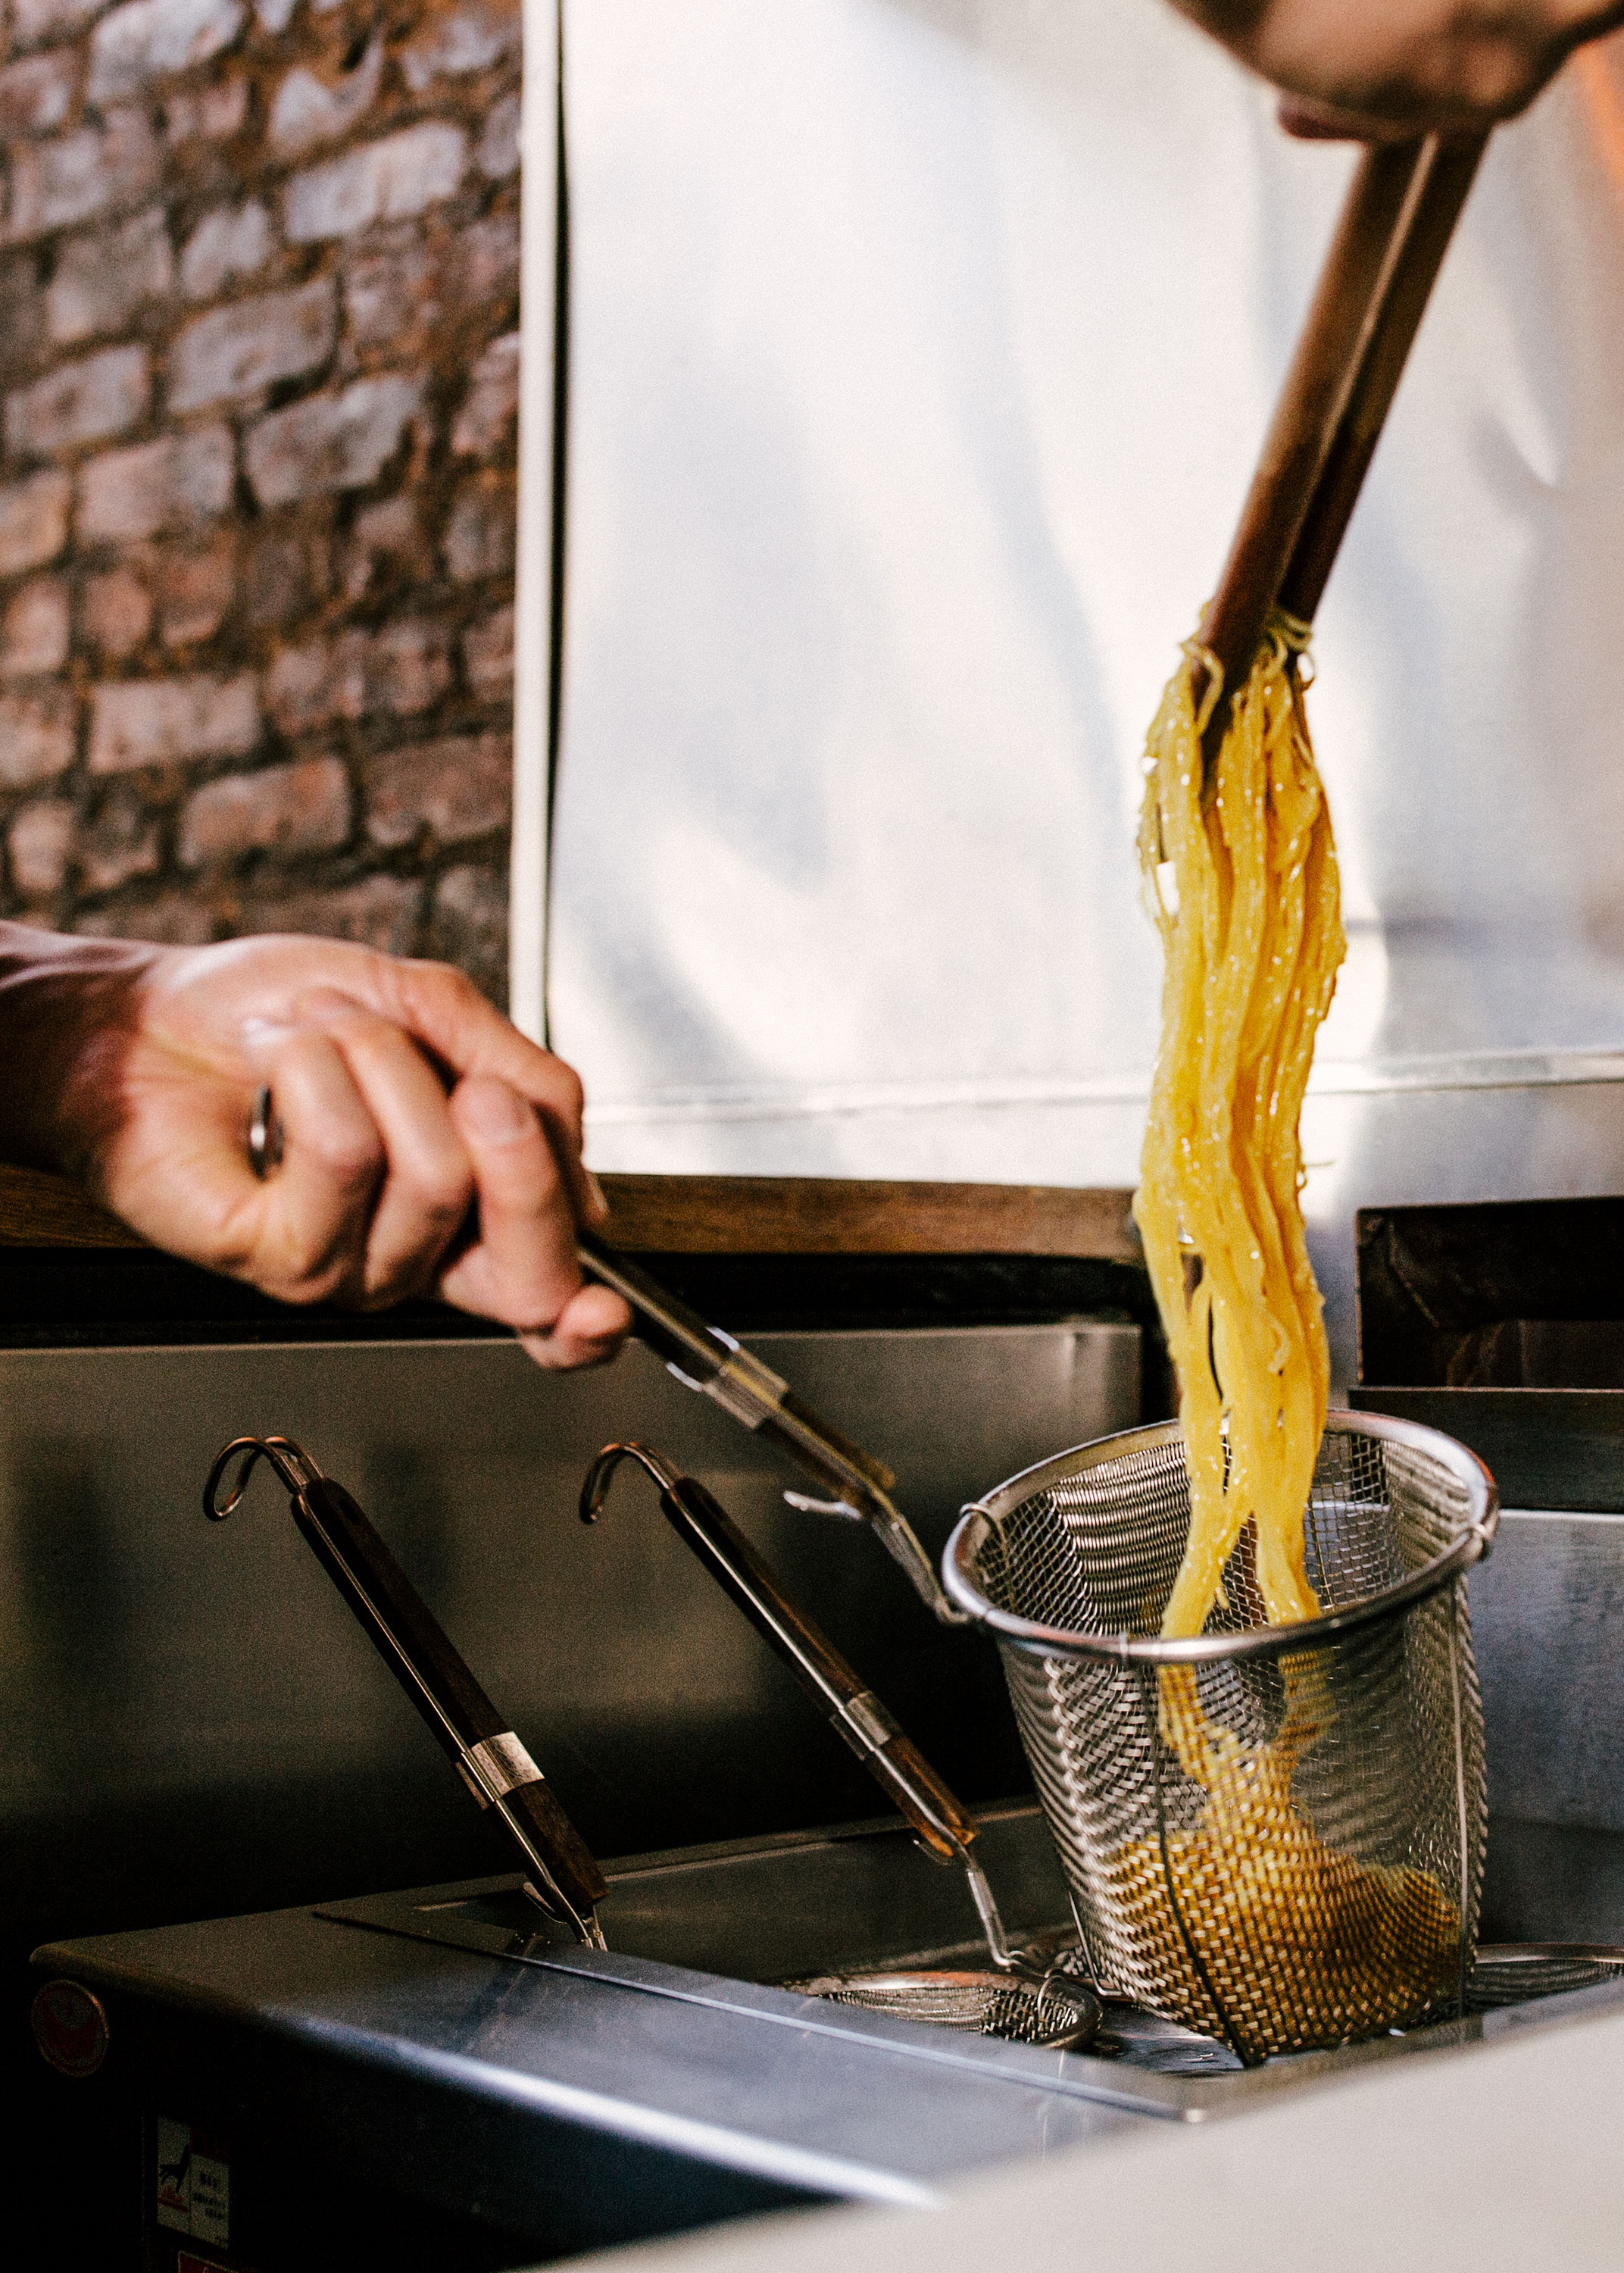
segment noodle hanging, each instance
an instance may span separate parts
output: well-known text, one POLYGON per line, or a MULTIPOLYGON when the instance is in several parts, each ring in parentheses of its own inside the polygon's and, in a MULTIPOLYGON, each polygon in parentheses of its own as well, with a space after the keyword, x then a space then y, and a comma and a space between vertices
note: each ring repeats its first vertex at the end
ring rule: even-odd
MULTIPOLYGON (((1199 1635, 1222 1595, 1224 1570, 1238 1546, 1251 1564, 1271 1625, 1313 1620, 1321 1608, 1305 1572, 1305 1517, 1328 1404, 1328 1353, 1301 1216, 1299 1119, 1313 1047, 1344 951, 1336 850, 1304 713, 1298 664, 1307 627, 1277 618, 1233 709, 1208 794, 1193 673, 1211 660, 1193 646, 1167 689, 1149 739, 1139 853, 1165 952, 1163 1032, 1134 1211, 1179 1378, 1191 1511, 1186 1548, 1161 1623, 1164 1636, 1199 1635)), ((1285 1715, 1271 1743, 1249 1745, 1204 1712, 1192 1667, 1164 1668, 1159 1686, 1161 1734, 1206 1803, 1196 1824, 1119 1849, 1109 1865, 1120 1904, 1168 1914, 1164 1938, 1181 1933, 1189 1958, 1179 1999, 1182 2016, 1210 2030, 1239 2005, 1259 1948, 1313 1989, 1322 2040, 1361 2033, 1447 1991, 1458 1951, 1459 1914, 1431 1875, 1408 1865, 1366 1869, 1320 1840, 1292 1801, 1293 1773, 1333 1709, 1303 1655, 1282 1660, 1285 1715)))
POLYGON ((1248 1518, 1254 1523, 1257 1579, 1273 1624, 1315 1617, 1320 1606, 1304 1572, 1303 1518, 1327 1407, 1329 1357, 1301 1216, 1298 1121, 1317 1030, 1328 1008, 1344 949, 1336 859, 1294 667, 1306 631, 1279 619, 1237 695, 1209 799, 1203 795, 1201 728, 1192 691, 1194 650, 1168 686, 1149 739, 1140 855, 1165 953, 1163 1032, 1134 1206, 1151 1279, 1179 1376, 1192 1507, 1188 1547, 1162 1624, 1165 1635, 1199 1634, 1217 1597, 1223 1567, 1248 1518))

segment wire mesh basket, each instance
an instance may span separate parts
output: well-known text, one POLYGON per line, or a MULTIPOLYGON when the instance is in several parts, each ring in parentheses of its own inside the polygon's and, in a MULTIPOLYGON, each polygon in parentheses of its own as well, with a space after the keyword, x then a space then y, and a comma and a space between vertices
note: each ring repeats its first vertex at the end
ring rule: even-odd
POLYGON ((1275 2052, 1339 2044, 1463 2008, 1475 1943, 1487 1822, 1481 1704, 1472 1655, 1464 1574, 1491 1545, 1498 1513, 1493 1482, 1471 1452, 1435 1431, 1382 1416, 1333 1412, 1322 1439, 1306 1520, 1306 1566, 1324 1615, 1297 1628, 1266 1624, 1249 1522, 1225 1566, 1218 1602, 1200 1638, 1164 1641, 1158 1628, 1185 1547, 1190 1510, 1182 1438, 1176 1422, 1104 1439, 1035 1467, 967 1508, 944 1557, 949 1593, 997 1637, 1018 1722, 1097 1989, 1223 2039, 1249 2065, 1275 2052))

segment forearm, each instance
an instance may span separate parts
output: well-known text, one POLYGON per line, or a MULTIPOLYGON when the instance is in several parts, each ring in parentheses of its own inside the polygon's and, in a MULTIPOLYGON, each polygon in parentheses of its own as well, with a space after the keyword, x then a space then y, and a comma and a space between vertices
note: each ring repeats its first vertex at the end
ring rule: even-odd
POLYGON ((118 1125, 122 1109, 123 1067, 138 1025, 140 987, 165 950, 135 942, 78 939, 0 921, 0 1159, 60 1171, 94 1182, 96 1161, 118 1125))

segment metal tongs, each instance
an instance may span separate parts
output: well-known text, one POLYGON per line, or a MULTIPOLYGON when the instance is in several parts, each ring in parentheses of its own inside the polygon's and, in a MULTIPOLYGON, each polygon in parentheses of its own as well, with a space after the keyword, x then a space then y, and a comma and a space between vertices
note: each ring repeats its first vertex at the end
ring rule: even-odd
POLYGON ((582 1270, 621 1295, 636 1314, 640 1332, 680 1383, 707 1396, 734 1420, 780 1448, 831 1497, 822 1498, 789 1490, 782 1497, 794 1508, 868 1524, 940 1623, 952 1626, 966 1624, 965 1615, 947 1597, 934 1566, 909 1522, 889 1496, 897 1480, 890 1470, 848 1440, 797 1397, 785 1382, 722 1330, 711 1325, 648 1274, 591 1234, 578 1234, 577 1252, 582 1270))
POLYGON ((608 1891, 607 1881, 520 1738, 490 1701, 355 1501, 289 1437, 244 1436, 225 1445, 212 1467, 203 1497, 209 1519, 221 1521, 237 1509, 256 1460, 265 1458, 289 1492, 294 1520, 482 1808, 494 1808, 524 1862, 526 1896, 587 1946, 605 1947, 595 1907, 608 1891), (220 1490, 233 1460, 241 1460, 234 1486, 222 1498, 220 1490))
POLYGON ((909 2016, 946 2019, 939 2008, 946 1984, 965 2001, 962 2015, 949 2022, 1052 2044, 1080 2045, 1098 2028, 1099 2007, 1063 1937, 1044 1937, 1023 1945, 1009 1941, 992 1887, 974 1850, 978 1825, 872 1690, 816 1625, 791 1602, 776 1575, 705 1486, 645 1444, 629 1442, 609 1444, 594 1459, 583 1483, 579 1507, 583 1522, 595 1522, 604 1505, 614 1471, 626 1459, 640 1466, 659 1489, 661 1508, 674 1530, 757 1629, 907 1820, 917 1842, 933 1858, 961 1869, 982 1925, 994 1973, 832 1977, 798 1984, 824 1995, 909 2016))

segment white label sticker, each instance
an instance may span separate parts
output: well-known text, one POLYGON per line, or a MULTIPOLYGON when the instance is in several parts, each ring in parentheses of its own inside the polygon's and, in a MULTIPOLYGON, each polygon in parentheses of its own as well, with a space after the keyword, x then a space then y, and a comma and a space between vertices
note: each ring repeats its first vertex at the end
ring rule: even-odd
POLYGON ((191 2232, 193 2239, 224 2247, 229 2245, 229 2165, 223 2161, 194 2152, 191 2164, 191 2232))
POLYGON ((229 2164, 217 2153, 202 2152, 190 2125, 161 2117, 156 2123, 156 2222, 160 2225, 223 2248, 229 2246, 229 2164))
POLYGON ((191 2140, 190 2126, 160 2117, 156 2127, 156 2223, 183 2233, 191 2234, 191 2140))

